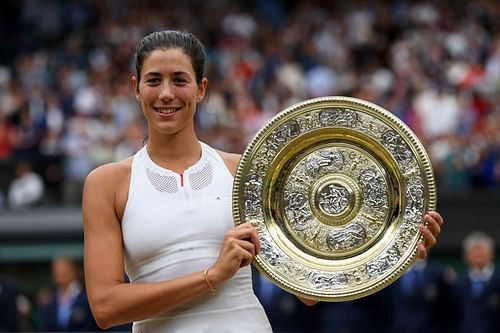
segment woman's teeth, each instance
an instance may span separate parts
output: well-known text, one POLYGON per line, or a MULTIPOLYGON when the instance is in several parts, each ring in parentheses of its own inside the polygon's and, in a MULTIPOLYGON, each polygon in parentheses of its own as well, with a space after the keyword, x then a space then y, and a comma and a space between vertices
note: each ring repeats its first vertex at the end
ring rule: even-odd
POLYGON ((163 109, 158 108, 156 109, 159 113, 166 114, 174 113, 177 109, 173 108, 169 108, 163 109))

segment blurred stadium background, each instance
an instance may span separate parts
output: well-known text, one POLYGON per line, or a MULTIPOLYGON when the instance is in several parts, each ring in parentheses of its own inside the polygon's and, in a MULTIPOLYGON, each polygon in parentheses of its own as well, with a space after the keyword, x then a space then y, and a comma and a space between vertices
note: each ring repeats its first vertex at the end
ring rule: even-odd
POLYGON ((208 48, 209 99, 199 108, 196 119, 201 139, 223 150, 242 152, 246 144, 268 119, 291 104, 312 97, 328 95, 344 95, 367 99, 388 109, 409 125, 422 141, 432 160, 438 187, 438 209, 447 222, 438 245, 432 252, 432 258, 450 264, 458 271, 463 270, 460 244, 467 233, 477 230, 488 232, 499 244, 500 188, 500 2, 492 0, 468 1, 370 1, 358 0, 344 1, 226 0, 206 1, 94 0, 74 1, 52 0, 3 0, 0 6, 0 274, 14 277, 30 298, 40 286, 50 285, 49 261, 56 253, 70 253, 81 257, 83 240, 80 205, 82 183, 90 170, 101 164, 122 159, 132 154, 143 144, 145 136, 144 122, 130 86, 131 62, 135 44, 145 33, 166 28, 185 29, 197 35, 208 48))

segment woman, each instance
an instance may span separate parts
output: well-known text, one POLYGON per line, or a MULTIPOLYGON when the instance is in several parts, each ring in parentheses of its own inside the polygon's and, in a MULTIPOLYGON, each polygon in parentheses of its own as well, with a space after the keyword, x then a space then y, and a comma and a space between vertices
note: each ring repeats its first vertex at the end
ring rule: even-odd
MULTIPOLYGON (((139 44, 136 51, 136 72, 132 79, 136 95, 148 124, 148 143, 134 156, 124 161, 98 167, 87 177, 84 188, 83 208, 85 247, 84 253, 86 284, 93 313, 99 325, 104 328, 134 320, 134 332, 270 332, 271 328, 262 308, 252 291, 250 265, 259 250, 258 236, 253 226, 248 223, 234 227, 230 207, 233 177, 241 156, 217 151, 197 139, 193 118, 197 103, 204 99, 208 81, 204 76, 205 52, 199 40, 191 34, 177 31, 163 31, 149 34, 139 44), (125 283, 123 262, 132 283, 125 283)), ((422 230, 428 248, 435 244, 442 220, 437 212, 425 215, 430 228, 422 230)), ((427 248, 422 244, 418 244, 419 256, 425 257, 427 248)), ((316 302, 303 300, 308 305, 316 302)))

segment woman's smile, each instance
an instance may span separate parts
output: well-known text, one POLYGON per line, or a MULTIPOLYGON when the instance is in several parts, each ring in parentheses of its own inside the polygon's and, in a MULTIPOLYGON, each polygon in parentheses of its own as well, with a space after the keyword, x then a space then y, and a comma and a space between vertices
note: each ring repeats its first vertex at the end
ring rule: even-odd
POLYGON ((175 113, 181 110, 183 108, 179 107, 153 107, 153 110, 163 115, 170 115, 175 113))

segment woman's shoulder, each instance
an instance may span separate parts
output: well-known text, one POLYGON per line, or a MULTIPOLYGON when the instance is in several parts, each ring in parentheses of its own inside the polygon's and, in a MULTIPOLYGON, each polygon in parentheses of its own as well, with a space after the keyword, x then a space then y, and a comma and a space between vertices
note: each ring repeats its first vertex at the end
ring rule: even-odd
POLYGON ((90 172, 85 181, 83 193, 84 203, 88 201, 90 203, 86 206, 102 209, 103 205, 110 204, 114 206, 115 215, 121 218, 127 200, 129 183, 130 183, 131 168, 133 156, 125 160, 101 165, 90 172))
POLYGON ((233 176, 237 173, 236 172, 241 156, 240 154, 230 153, 218 150, 216 150, 217 152, 222 158, 227 167, 233 176))
POLYGON ((120 184, 130 176, 131 168, 132 161, 133 157, 130 157, 122 161, 108 163, 97 167, 89 173, 86 179, 85 183, 97 183, 102 185, 105 184, 111 185, 115 184, 116 185, 120 184))

